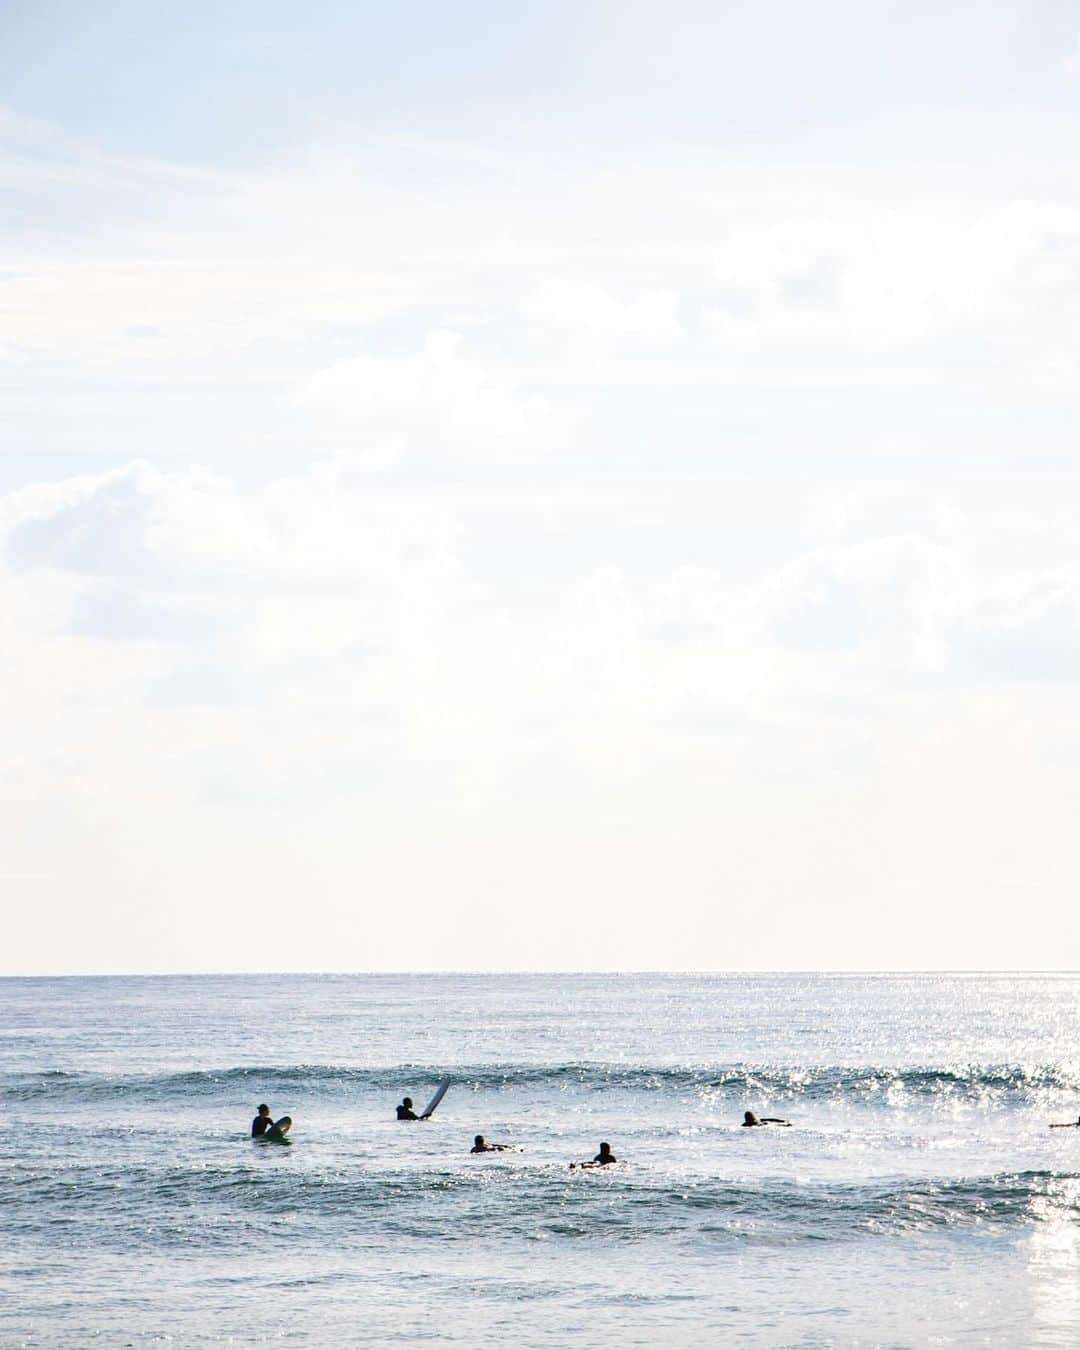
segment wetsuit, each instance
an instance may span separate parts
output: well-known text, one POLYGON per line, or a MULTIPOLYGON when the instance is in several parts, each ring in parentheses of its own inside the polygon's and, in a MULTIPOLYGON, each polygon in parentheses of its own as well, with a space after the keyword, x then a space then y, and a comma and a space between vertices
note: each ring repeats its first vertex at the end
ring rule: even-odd
POLYGON ((419 1119, 416 1113, 410 1108, 406 1107, 402 1104, 396 1108, 398 1121, 415 1121, 419 1119))
POLYGON ((266 1116, 258 1115, 252 1120, 251 1133, 251 1137, 255 1138, 262 1137, 273 1123, 270 1117, 266 1116))

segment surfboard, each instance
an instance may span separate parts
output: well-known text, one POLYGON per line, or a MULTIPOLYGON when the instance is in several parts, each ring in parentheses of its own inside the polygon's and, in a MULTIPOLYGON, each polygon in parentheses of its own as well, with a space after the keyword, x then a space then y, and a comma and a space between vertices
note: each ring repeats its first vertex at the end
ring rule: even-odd
POLYGON ((429 1116, 436 1108, 442 1100, 451 1083, 451 1079, 448 1075, 440 1083, 433 1096, 422 1115, 429 1116))

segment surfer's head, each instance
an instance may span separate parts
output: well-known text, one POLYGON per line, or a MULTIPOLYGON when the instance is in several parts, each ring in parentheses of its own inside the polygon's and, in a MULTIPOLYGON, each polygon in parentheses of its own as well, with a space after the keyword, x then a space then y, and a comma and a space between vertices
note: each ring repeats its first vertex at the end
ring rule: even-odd
POLYGON ((484 1146, 485 1141, 484 1136, 479 1134, 474 1137, 474 1145, 479 1148, 484 1146))
POLYGON ((609 1143, 605 1142, 601 1142, 599 1147, 601 1156, 605 1156, 611 1153, 611 1147, 609 1143))
POLYGON ((412 1109, 413 1105, 413 1100, 409 1097, 404 1097, 402 1104, 404 1108, 412 1109))
POLYGON ((257 1109, 259 1116, 269 1116, 270 1112, 268 1104, 260 1104, 257 1109))
POLYGON ((754 1126, 760 1123, 753 1111, 748 1110, 744 1112, 744 1126, 754 1126))

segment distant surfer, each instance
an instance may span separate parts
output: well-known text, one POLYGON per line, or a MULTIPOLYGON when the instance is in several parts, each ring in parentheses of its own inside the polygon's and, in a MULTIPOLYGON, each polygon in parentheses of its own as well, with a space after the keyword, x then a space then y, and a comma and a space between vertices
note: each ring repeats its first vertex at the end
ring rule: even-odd
POLYGON ((753 1111, 748 1110, 744 1112, 744 1119, 742 1123, 744 1127, 764 1126, 771 1124, 790 1127, 791 1122, 780 1118, 763 1117, 761 1118, 757 1117, 753 1111))
POLYGON ((1080 1118, 1078 1118, 1076 1122, 1051 1123, 1049 1128, 1080 1128, 1080 1118))
POLYGON ((272 1122, 265 1131, 264 1135, 265 1141, 279 1143, 292 1143, 286 1137, 292 1125, 292 1117, 286 1115, 276 1122, 272 1122))
POLYGON ((409 1097, 405 1097, 402 1102, 396 1109, 396 1116, 398 1121, 411 1121, 424 1120, 428 1119, 430 1113, 427 1113, 422 1116, 417 1115, 413 1108, 413 1100, 409 1097))
POLYGON ((577 1168, 582 1169, 605 1166, 618 1162, 617 1158, 612 1153, 610 1144, 606 1142, 601 1142, 599 1154, 590 1162, 570 1163, 570 1170, 577 1168))
POLYGON ((491 1143, 486 1141, 483 1135, 478 1134, 474 1139, 474 1144, 470 1151, 473 1154, 477 1154, 490 1152, 511 1151, 515 1151, 515 1146, 510 1144, 502 1143, 491 1143))
POLYGON ((251 1138, 258 1138, 263 1136, 273 1123, 268 1105, 260 1104, 257 1109, 257 1114, 251 1124, 251 1138))

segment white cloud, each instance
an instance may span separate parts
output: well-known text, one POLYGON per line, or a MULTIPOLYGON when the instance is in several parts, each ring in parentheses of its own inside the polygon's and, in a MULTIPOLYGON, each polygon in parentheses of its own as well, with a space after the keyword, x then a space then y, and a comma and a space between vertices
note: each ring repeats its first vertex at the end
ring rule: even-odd
POLYGON ((1044 573, 1016 577, 979 596, 969 612, 962 617, 954 637, 958 665, 963 672, 978 679, 1059 682, 1072 688, 1080 679, 1080 562, 1044 573))
POLYGON ((243 696, 253 705, 321 702, 340 720, 378 704, 396 735, 457 747, 461 733, 476 738, 468 753, 512 760, 533 726, 564 729, 567 755, 584 723, 608 726, 613 744, 632 722, 645 756, 661 728, 692 730, 705 704, 734 717, 749 696, 769 718, 833 687, 853 697, 904 698, 913 680, 970 678, 1007 682, 1031 671, 1000 656, 1005 642, 1065 674, 1057 654, 1076 647, 1076 562, 1057 562, 1036 573, 988 569, 982 523, 940 500, 844 490, 808 513, 799 549, 741 582, 713 569, 684 567, 636 578, 612 563, 542 587, 520 613, 494 576, 465 563, 469 535, 494 523, 485 506, 438 510, 398 496, 403 479, 380 480, 330 461, 301 475, 246 488, 203 470, 164 473, 148 465, 20 492, 4 500, 9 608, 31 645, 73 653, 42 685, 49 700, 65 687, 74 699, 96 661, 103 694, 116 673, 118 698, 128 703, 140 681, 147 710, 175 689, 189 705, 243 696), (142 653, 128 669, 111 649, 136 641, 142 653))
POLYGON ((668 461, 718 446, 763 465, 788 459, 793 444, 825 466, 877 443, 930 447, 955 467, 973 444, 1020 467, 1032 452, 1003 403, 1040 422, 1039 454, 1062 454, 1074 405, 1075 312, 1080 299, 1080 194, 1058 168, 1054 126, 1033 118, 1017 129, 950 118, 933 125, 873 125, 808 167, 797 158, 665 144, 634 153, 536 142, 508 148, 390 138, 250 174, 181 172, 165 164, 110 159, 78 144, 65 146, 63 164, 23 143, 11 172, 36 161, 43 207, 77 219, 69 193, 113 206, 83 232, 4 236, 4 317, 0 321, 9 451, 187 456, 194 441, 210 461, 237 470, 247 461, 350 448, 497 463, 567 454, 611 461, 629 444, 663 445, 668 461), (94 181, 71 181, 71 160, 94 181), (1060 402, 1047 425, 1046 390, 1060 402))
POLYGON ((466 352, 463 334, 449 329, 428 331, 420 351, 398 356, 360 356, 337 362, 312 374, 295 394, 297 406, 317 417, 331 417, 338 432, 344 429, 361 444, 393 445, 396 453, 485 463, 528 460, 564 450, 570 431, 568 420, 558 418, 545 398, 516 385, 512 376, 466 352))
POLYGON ((1062 59, 1062 67, 1067 77, 1071 79, 1075 79, 1080 78, 1080 37, 1078 37, 1076 44, 1073 50, 1062 59))
POLYGON ((679 295, 676 291, 649 289, 618 293, 597 285, 549 279, 523 298, 521 312, 529 322, 569 334, 588 343, 600 337, 616 344, 665 346, 685 334, 678 317, 679 295))
MULTIPOLYGON (((182 899, 193 887, 222 914, 220 939, 241 964, 406 963, 412 911, 443 933, 442 960, 468 965, 465 937, 439 925, 446 878, 470 903, 543 905, 556 926, 572 923, 586 879, 617 885, 627 933, 610 960, 648 965, 641 924, 667 874, 673 920, 704 933, 711 886, 784 909, 811 876, 821 914, 839 914, 871 883, 873 850, 894 850, 886 818, 916 822, 934 841, 904 863, 896 883, 931 897, 972 841, 936 835, 926 807, 966 793, 997 820, 983 785, 990 737, 1002 773, 1034 753, 1055 755, 1035 793, 1050 806, 1080 731, 1062 712, 1076 668, 1076 535, 1063 513, 1042 566, 1018 572, 1009 540, 996 552, 1000 518, 1022 539, 1038 524, 1038 503, 987 490, 991 510, 965 509, 955 493, 814 488, 795 534, 779 531, 751 576, 721 565, 650 564, 631 553, 593 566, 505 575, 506 555, 479 548, 481 534, 502 528, 500 501, 463 491, 438 508, 415 497, 403 467, 376 475, 333 460, 258 486, 201 470, 163 471, 149 464, 20 491, 0 501, 7 563, 0 576, 4 621, 1 803, 19 841, 4 867, 50 878, 33 884, 56 905, 89 874, 102 903, 135 915, 143 887, 176 911, 175 953, 150 963, 197 964, 208 938, 182 899), (333 943, 288 949, 287 936, 242 934, 229 892, 275 907, 302 901, 333 943), (830 863, 818 855, 839 811, 849 812, 860 841, 830 863), (356 892, 390 905, 372 924, 378 953, 357 946, 356 892)), ((604 484, 591 507, 580 494, 565 501, 566 543, 595 536, 610 551, 622 528, 653 530, 627 488, 604 484)), ((494 933, 485 937, 486 964, 560 964, 555 946, 517 955, 494 933)), ((728 481, 711 508, 737 530, 750 499, 728 481)), ((109 951, 79 926, 74 964, 110 965, 109 951)), ((554 503, 516 503, 517 531, 541 525, 554 503)), ((664 517, 689 521, 701 488, 691 482, 664 517)), ((993 890, 995 868, 1018 866, 999 852, 972 873, 993 890)), ((1016 828, 1034 843, 1042 826, 1027 806, 1016 828)), ((674 942, 665 959, 691 961, 674 942)))
MULTIPOLYGON (((1034 908, 1071 904, 1076 877, 1059 839, 1080 733, 1075 712, 1080 503, 1075 480, 1036 473, 1075 456, 1080 190, 1067 172, 1074 130, 1043 109, 970 117, 942 113, 817 132, 806 143, 561 143, 545 133, 511 146, 392 136, 239 173, 112 157, 41 127, 7 124, 4 178, 36 211, 1 235, 0 365, 6 482, 25 485, 0 497, 0 802, 12 842, 0 873, 40 879, 11 969, 43 966, 60 927, 68 966, 200 964, 351 966, 866 963, 850 920, 871 897, 911 905, 913 943, 894 960, 921 965, 918 943, 961 892, 999 912, 1021 876, 1045 887, 1034 908), (461 924, 465 907, 543 915, 530 936, 461 924), (582 933, 581 906, 601 895, 620 923, 582 933), (78 906, 83 894, 109 919, 95 927, 78 906), (251 904, 283 921, 252 929, 251 904)), ((997 956, 959 918, 944 961, 997 963, 997 956)))

